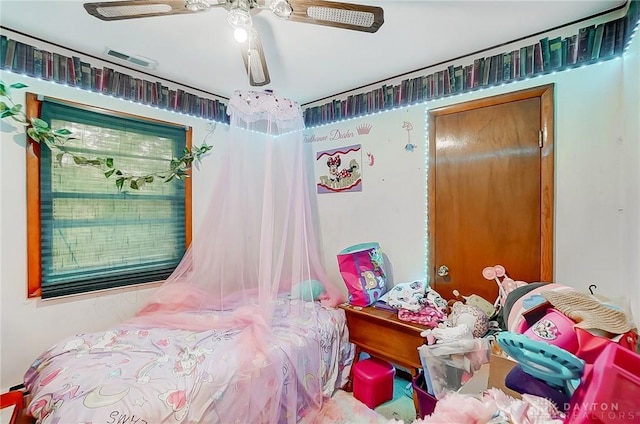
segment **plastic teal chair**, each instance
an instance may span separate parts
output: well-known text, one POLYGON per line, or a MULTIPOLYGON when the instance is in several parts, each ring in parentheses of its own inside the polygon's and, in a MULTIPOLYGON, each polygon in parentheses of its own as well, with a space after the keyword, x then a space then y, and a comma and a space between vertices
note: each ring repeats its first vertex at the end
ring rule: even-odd
POLYGON ((560 389, 570 397, 579 384, 584 371, 585 362, 571 353, 556 346, 543 342, 534 340, 524 335, 505 331, 498 334, 497 339, 499 344, 508 355, 515 359, 526 373, 545 382, 551 386, 560 389))

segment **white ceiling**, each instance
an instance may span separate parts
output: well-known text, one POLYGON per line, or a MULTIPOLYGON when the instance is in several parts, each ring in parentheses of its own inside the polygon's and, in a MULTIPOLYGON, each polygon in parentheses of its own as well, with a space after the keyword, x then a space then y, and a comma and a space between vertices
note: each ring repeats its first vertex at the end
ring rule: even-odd
MULTIPOLYGON (((384 9, 384 23, 377 33, 368 33, 280 20, 268 11, 260 11, 254 18, 254 24, 260 32, 272 82, 264 87, 303 104, 354 88, 462 56, 588 17, 623 5, 626 0, 603 0, 563 1, 559 0, 461 1, 370 1, 350 0, 351 3, 379 6, 384 9)), ((107 49, 155 60, 159 65, 152 73, 165 79, 226 97, 230 96, 234 90, 250 88, 239 48, 226 21, 226 9, 219 7, 205 13, 105 22, 90 16, 83 7, 84 0, 0 0, 0 23, 4 28, 28 34, 75 50, 81 54, 104 58, 107 49)))

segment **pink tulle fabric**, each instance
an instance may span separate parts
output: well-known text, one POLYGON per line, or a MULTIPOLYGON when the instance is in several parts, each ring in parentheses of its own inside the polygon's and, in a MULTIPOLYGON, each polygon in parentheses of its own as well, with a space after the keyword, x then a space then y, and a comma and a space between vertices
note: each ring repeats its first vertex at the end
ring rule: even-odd
MULTIPOLYGON (((273 371, 259 361, 271 347, 273 325, 299 325, 284 323, 274 316, 274 302, 280 297, 290 296, 294 286, 311 282, 322 285, 324 292, 315 304, 333 308, 345 300, 336 284, 328 279, 321 258, 316 227, 317 218, 313 202, 312 155, 302 136, 303 122, 301 109, 295 102, 267 93, 237 91, 230 100, 228 110, 231 120, 227 136, 213 142, 213 154, 222 156, 222 165, 212 186, 211 198, 201 226, 194 231, 191 245, 176 270, 152 295, 147 303, 130 323, 137 326, 180 328, 190 330, 228 329, 242 331, 243 356, 239 361, 246 367, 241 384, 248 384, 246 377, 273 371)), ((251 402, 256 422, 282 422, 272 390, 256 390, 256 402, 251 402)), ((312 398, 319 410, 323 395, 305 384, 291 385, 287 386, 287 403, 295 405, 298 398, 312 398)), ((290 358, 293 368, 306 358, 290 358)), ((291 302, 292 307, 305 307, 306 302, 291 302)), ((314 414, 312 410, 298 413, 304 415, 314 414)), ((285 422, 296 422, 294 414, 285 422)), ((310 315, 314 311, 307 305, 310 315)), ((291 332, 302 330, 296 327, 291 332)))
POLYGON ((448 393, 444 398, 439 400, 433 413, 421 419, 414 420, 414 424, 466 423, 471 424, 515 423, 522 424, 562 424, 564 415, 547 399, 536 396, 524 394, 521 399, 514 399, 497 388, 491 388, 475 396, 453 392, 448 393))

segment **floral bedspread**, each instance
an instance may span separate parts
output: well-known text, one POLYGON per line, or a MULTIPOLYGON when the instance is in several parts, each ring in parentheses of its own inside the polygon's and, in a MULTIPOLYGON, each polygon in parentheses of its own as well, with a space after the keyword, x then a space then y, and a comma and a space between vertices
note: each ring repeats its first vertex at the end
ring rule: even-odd
POLYGON ((123 325, 105 331, 78 335, 59 342, 36 359, 25 375, 25 385, 32 395, 29 411, 41 424, 133 424, 192 423, 223 424, 256 422, 250 411, 262 397, 278 397, 278 422, 294 423, 304 416, 309 404, 317 401, 301 394, 306 392, 295 388, 316 386, 316 394, 321 390, 326 398, 346 383, 355 350, 349 342, 344 311, 323 309, 316 302, 306 302, 303 308, 287 308, 286 302, 301 302, 294 300, 280 300, 273 340, 269 340, 268 350, 263 359, 266 368, 256 367, 247 383, 247 373, 239 362, 243 354, 254 347, 241 345, 240 331, 190 331, 160 328, 144 329, 123 325), (297 320, 298 331, 292 332, 289 320, 297 320), (272 387, 274 374, 278 376, 278 387, 272 387), (295 406, 291 401, 291 389, 295 392, 295 406))

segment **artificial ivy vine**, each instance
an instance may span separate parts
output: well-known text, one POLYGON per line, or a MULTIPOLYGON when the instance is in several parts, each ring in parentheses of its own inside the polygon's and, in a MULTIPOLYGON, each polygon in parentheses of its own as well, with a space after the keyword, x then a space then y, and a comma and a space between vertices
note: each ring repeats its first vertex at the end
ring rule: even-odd
POLYGON ((15 104, 10 93, 10 89, 22 89, 28 86, 21 83, 15 83, 8 86, 0 79, 0 118, 9 118, 27 127, 27 135, 36 142, 46 144, 53 151, 57 152, 56 159, 60 164, 66 154, 70 156, 76 165, 90 166, 100 169, 104 174, 106 178, 115 177, 115 183, 119 192, 125 185, 139 191, 145 184, 152 183, 158 179, 168 182, 174 179, 183 179, 188 177, 188 172, 194 161, 199 161, 203 155, 213 148, 205 143, 191 149, 185 148, 181 157, 171 159, 168 170, 159 171, 144 175, 138 175, 123 171, 117 168, 112 158, 88 158, 74 154, 65 147, 66 142, 74 138, 69 130, 65 129, 52 130, 46 122, 36 117, 28 119, 21 104, 15 104))

